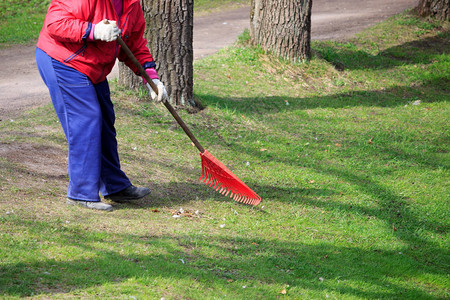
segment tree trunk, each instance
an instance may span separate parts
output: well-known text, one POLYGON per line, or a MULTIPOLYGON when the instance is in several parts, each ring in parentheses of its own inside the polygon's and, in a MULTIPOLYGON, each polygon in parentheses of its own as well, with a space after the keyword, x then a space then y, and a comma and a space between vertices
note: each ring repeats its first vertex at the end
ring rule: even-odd
POLYGON ((440 20, 446 21, 450 20, 450 0, 420 0, 418 5, 417 8, 418 14, 423 17, 430 16, 434 17, 440 20))
MULTIPOLYGON (((170 98, 170 102, 174 105, 188 105, 195 106, 193 95, 193 0, 140 0, 143 10, 147 25, 144 37, 147 39, 147 45, 156 62, 156 69, 161 81, 164 83, 170 98)), ((120 64, 119 69, 119 83, 131 88, 135 88, 142 84, 142 79, 132 73, 124 64, 120 64)))
POLYGON ((253 43, 260 45, 266 51, 270 51, 277 55, 290 60, 294 62, 308 60, 311 54, 310 44, 311 36, 311 16, 312 0, 252 0, 250 22, 250 35, 253 43))

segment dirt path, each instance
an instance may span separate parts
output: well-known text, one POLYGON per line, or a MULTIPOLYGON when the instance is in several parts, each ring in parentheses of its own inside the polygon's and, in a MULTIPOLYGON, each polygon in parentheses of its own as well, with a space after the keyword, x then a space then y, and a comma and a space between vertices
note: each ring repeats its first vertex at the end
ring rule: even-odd
MULTIPOLYGON (((340 39, 350 37, 364 28, 400 12, 417 4, 417 0, 368 0, 364 1, 354 0, 314 0, 312 19, 312 38, 321 40, 328 39, 340 39)), ((10 48, 0 50, 0 121, 6 121, 19 115, 25 110, 50 102, 48 92, 38 73, 34 57, 35 45, 29 46, 14 46, 10 48)), ((237 9, 199 17, 194 19, 194 58, 198 59, 214 53, 219 49, 232 44, 243 30, 249 27, 249 6, 237 9)), ((110 78, 118 75, 116 69, 109 77, 110 78)))

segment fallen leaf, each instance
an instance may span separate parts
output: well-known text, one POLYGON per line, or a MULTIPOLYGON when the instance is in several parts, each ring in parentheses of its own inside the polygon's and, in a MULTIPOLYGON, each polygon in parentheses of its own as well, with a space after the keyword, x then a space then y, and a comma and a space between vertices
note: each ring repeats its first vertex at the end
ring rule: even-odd
POLYGON ((269 151, 267 149, 263 148, 259 150, 262 152, 267 151, 269 151))
POLYGON ((287 290, 285 289, 284 289, 280 291, 281 294, 286 295, 287 294, 287 290))
POLYGON ((231 279, 227 279, 227 282, 231 283, 231 282, 235 281, 231 279))
POLYGON ((338 143, 336 143, 335 146, 337 147, 341 147, 342 145, 338 143))
POLYGON ((397 229, 393 224, 393 230, 396 231, 397 231, 397 229))
POLYGON ((156 213, 161 212, 157 209, 152 209, 152 212, 156 213))
POLYGON ((370 138, 367 142, 369 144, 373 144, 373 138, 374 137, 370 138))
POLYGON ((314 181, 316 180, 310 180, 309 183, 311 183, 311 184, 316 182, 314 181))

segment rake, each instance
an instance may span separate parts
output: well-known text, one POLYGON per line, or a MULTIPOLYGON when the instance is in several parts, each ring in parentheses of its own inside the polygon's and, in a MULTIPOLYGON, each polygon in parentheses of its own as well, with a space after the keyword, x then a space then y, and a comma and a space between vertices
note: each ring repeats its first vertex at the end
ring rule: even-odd
MULTIPOLYGON (((201 145, 178 114, 176 111, 168 101, 163 101, 163 103, 200 152, 202 167, 202 176, 198 179, 208 186, 211 187, 220 193, 231 198, 236 201, 257 206, 261 201, 261 197, 258 195, 236 176, 222 163, 205 149, 201 145)), ((147 86, 149 90, 152 89, 158 95, 158 91, 156 86, 145 71, 134 55, 122 39, 118 36, 117 40, 123 50, 137 68, 139 72, 147 82, 147 86)))

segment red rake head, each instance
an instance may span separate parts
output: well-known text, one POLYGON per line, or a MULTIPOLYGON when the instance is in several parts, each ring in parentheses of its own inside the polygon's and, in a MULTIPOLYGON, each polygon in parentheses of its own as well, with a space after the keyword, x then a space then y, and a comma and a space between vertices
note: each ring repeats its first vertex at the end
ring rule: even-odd
POLYGON ((202 164, 202 176, 198 179, 227 197, 228 193, 235 201, 253 205, 257 205, 261 202, 261 198, 235 175, 223 164, 206 150, 202 153, 200 153, 202 164))

